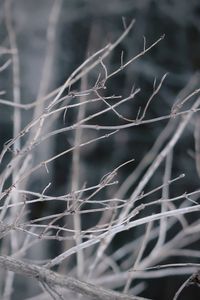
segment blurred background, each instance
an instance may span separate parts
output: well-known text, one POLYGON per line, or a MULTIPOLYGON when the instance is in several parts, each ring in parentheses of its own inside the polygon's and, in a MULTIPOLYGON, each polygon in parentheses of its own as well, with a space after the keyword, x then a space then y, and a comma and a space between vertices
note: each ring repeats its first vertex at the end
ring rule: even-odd
MULTIPOLYGON (((110 72, 120 66, 122 51, 125 62, 143 50, 145 36, 147 46, 154 42, 164 34, 164 39, 146 54, 108 81, 105 95, 117 95, 128 96, 133 85, 141 90, 136 99, 120 106, 119 112, 128 118, 136 119, 139 108, 144 109, 146 102, 152 93, 155 77, 159 83, 164 73, 168 74, 159 93, 151 103, 146 114, 146 120, 170 114, 172 107, 177 100, 177 96, 187 85, 191 91, 199 88, 200 78, 199 72, 200 64, 200 2, 196 0, 97 0, 61 0, 61 9, 56 20, 56 29, 53 43, 48 43, 49 38, 47 30, 54 1, 48 0, 19 0, 12 3, 12 15, 20 61, 20 75, 21 103, 26 104, 30 103, 52 91, 63 83, 73 71, 92 53, 103 47, 109 42, 118 38, 126 26, 135 18, 135 23, 130 33, 105 61, 106 66, 110 72), (47 51, 51 52, 46 86, 41 87, 41 79, 43 75, 45 60, 47 51)), ((91 186, 97 184, 103 176, 125 161, 134 158, 134 167, 136 167, 151 147, 166 125, 168 120, 157 122, 123 130, 106 140, 92 144, 82 150, 79 172, 79 188, 86 183, 91 186)), ((174 184, 170 191, 170 196, 193 191, 199 187, 200 180, 195 162, 195 147, 194 130, 197 114, 189 125, 174 150, 173 177, 179 176, 182 172, 186 174, 179 184, 174 184)), ((50 173, 47 178, 46 173, 41 171, 34 174, 27 186, 32 190, 40 192, 50 180, 52 184, 49 191, 53 195, 58 195, 71 191, 71 162, 72 158, 69 154, 67 158, 59 158, 50 167, 50 173)), ((149 286, 141 295, 157 300, 167 300, 172 298, 177 289, 187 276, 150 279, 149 286)), ((55 153, 63 150, 73 144, 74 137, 72 132, 60 134, 45 142, 44 146, 36 150, 35 161, 41 161, 55 153)), ((0 104, 0 147, 2 151, 4 143, 12 137, 13 108, 0 104)), ((0 73, 0 90, 5 90, 7 94, 0 96, 1 99, 12 100, 12 76, 11 67, 0 73)), ((9 49, 9 42, 6 28, 4 1, 0 2, 0 52, 4 47, 9 49)), ((101 124, 116 125, 120 122, 113 113, 109 113, 95 119, 92 124, 101 124)), ((147 187, 148 191, 162 184, 164 168, 164 163, 153 177, 147 187)), ((192 286, 184 291, 180 299, 185 300, 199 299, 200 293, 198 287, 192 286)), ((42 215, 44 210, 56 210, 56 207, 47 207, 43 204, 37 204, 31 212, 31 218, 42 215)), ((133 170, 133 164, 128 164, 119 171, 118 179, 121 184, 133 170)), ((77 110, 71 110, 66 116, 66 125, 73 124, 77 117, 77 110)), ((22 114, 23 127, 27 124, 32 116, 32 110, 24 110, 22 114)), ((109 197, 115 192, 115 186, 98 194, 96 198, 109 197)), ((86 88, 91 87, 95 83, 97 71, 93 70, 89 76, 86 88)), ((94 130, 85 129, 82 134, 86 139, 98 137, 94 130)), ((60 128, 63 123, 63 115, 49 125, 51 129, 60 128)), ((101 108, 99 102, 86 108, 86 115, 101 108)), ((0 59, 0 65, 4 64, 9 56, 1 54, 0 59)), ((131 194, 139 179, 126 192, 126 198, 131 194)), ((119 239, 114 239, 112 246, 117 248, 120 244, 119 239)), ((75 91, 81 89, 80 82, 71 87, 75 91)), ((3 170, 9 158, 8 156, 0 167, 3 170)), ((85 226, 94 220, 83 220, 85 226)), ((157 195, 153 194, 147 201, 153 200, 157 195)), ((169 262, 177 262, 177 258, 173 257, 169 262)), ((199 242, 194 245, 194 249, 199 249, 199 242)), ((22 299, 20 295, 12 299, 22 299)), ((129 238, 127 234, 123 241, 129 238)))

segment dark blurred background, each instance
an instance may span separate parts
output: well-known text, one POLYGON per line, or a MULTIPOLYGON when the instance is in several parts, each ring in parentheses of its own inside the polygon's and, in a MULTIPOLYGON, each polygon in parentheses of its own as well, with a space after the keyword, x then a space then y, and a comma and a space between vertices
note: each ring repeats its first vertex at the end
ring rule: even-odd
MULTIPOLYGON (((133 102, 122 105, 119 111, 128 118, 136 118, 139 107, 144 108, 148 98, 152 92, 155 77, 159 81, 165 73, 169 73, 159 93, 150 105, 146 115, 149 119, 169 114, 178 94, 191 80, 194 76, 198 76, 200 65, 200 2, 196 0, 100 0, 67 0, 62 2, 62 8, 57 25, 56 34, 56 42, 53 46, 53 57, 50 80, 46 93, 51 91, 62 84, 74 69, 80 65, 89 55, 117 38, 124 30, 123 22, 129 24, 133 18, 136 21, 132 30, 106 61, 109 70, 113 70, 120 65, 121 52, 124 52, 124 62, 139 53, 143 48, 144 36, 148 46, 164 34, 165 38, 158 45, 117 75, 108 81, 105 95, 117 95, 128 96, 133 85, 137 88, 141 88, 141 92, 133 102)), ((27 104, 37 99, 44 59, 46 51, 46 32, 50 12, 53 4, 52 0, 18 0, 13 2, 13 20, 16 32, 19 51, 21 78, 21 95, 22 103, 27 104)), ((134 157, 136 166, 151 147, 167 123, 168 119, 160 122, 132 128, 122 131, 110 138, 109 142, 105 141, 98 142, 87 147, 81 152, 81 186, 86 182, 90 185, 96 185, 103 176, 121 163, 134 157)), ((192 122, 185 131, 174 152, 173 177, 185 172, 186 176, 179 184, 173 186, 171 190, 171 196, 185 192, 191 192, 199 187, 199 179, 194 160, 194 130, 192 122)), ((58 195, 70 190, 71 184, 71 156, 66 160, 58 159, 52 166, 51 174, 52 178, 51 192, 58 195)), ((171 299, 178 287, 187 277, 177 277, 151 280, 150 288, 145 291, 142 295, 157 300, 166 300, 171 299)), ((0 147, 12 137, 12 113, 13 109, 0 105, 0 147)), ((57 136, 55 140, 49 142, 44 153, 40 153, 40 159, 55 151, 61 151, 73 143, 73 135, 64 133, 57 136)), ((0 89, 7 92, 5 98, 11 101, 11 71, 9 68, 0 74, 0 89)), ((4 1, 0 1, 0 43, 2 47, 8 47, 8 41, 4 17, 4 1)), ((94 124, 119 124, 119 120, 111 113, 94 120, 94 124)), ((200 298, 200 292, 196 287, 185 290, 180 299, 187 300, 195 300, 200 298)), ((161 184, 164 168, 164 163, 146 188, 149 190, 161 184)), ((30 188, 40 191, 46 182, 43 178, 35 174, 30 188)), ((133 166, 128 164, 118 173, 120 184, 131 173, 133 166)), ((67 117, 67 125, 72 124, 77 116, 77 111, 73 110, 67 117)), ((32 112, 27 111, 22 114, 24 126, 28 121, 32 112)), ((33 216, 42 214, 43 206, 39 206, 32 212, 33 216)), ((93 138, 96 132, 85 129, 84 134, 93 138)), ((62 117, 54 122, 54 127, 60 127, 63 121, 62 117)), ((8 57, 0 56, 0 64, 4 63, 8 57)), ((90 79, 94 84, 96 73, 90 75, 90 79)), ((96 108, 94 104, 88 109, 87 114, 96 108)), ((79 83, 72 87, 77 90, 81 87, 79 83)), ((134 190, 133 185, 126 196, 134 190)), ((102 193, 96 197, 102 197, 107 196, 102 193)), ((198 80, 194 90, 200 84, 198 80)), ((5 166, 6 160, 1 168, 5 166)))

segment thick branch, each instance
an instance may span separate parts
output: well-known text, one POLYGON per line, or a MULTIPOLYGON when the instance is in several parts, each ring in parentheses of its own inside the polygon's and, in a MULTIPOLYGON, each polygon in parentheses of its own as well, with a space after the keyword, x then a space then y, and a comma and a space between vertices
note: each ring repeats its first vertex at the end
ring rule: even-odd
POLYGON ((37 279, 37 280, 46 284, 50 286, 57 286, 66 288, 74 292, 90 297, 91 299, 102 300, 149 300, 144 298, 133 296, 118 293, 92 284, 77 280, 77 279, 70 277, 63 276, 55 272, 49 270, 43 267, 25 263, 19 260, 10 257, 4 256, 0 256, 0 266, 8 270, 22 275, 37 279))

